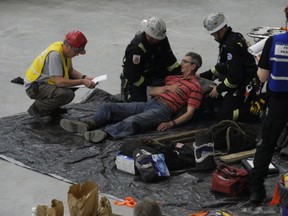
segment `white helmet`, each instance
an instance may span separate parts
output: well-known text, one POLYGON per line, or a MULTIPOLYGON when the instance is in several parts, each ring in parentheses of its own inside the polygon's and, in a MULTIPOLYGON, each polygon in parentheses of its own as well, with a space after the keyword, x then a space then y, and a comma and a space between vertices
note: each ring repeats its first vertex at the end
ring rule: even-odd
POLYGON ((147 20, 143 20, 142 23, 141 21, 142 27, 147 34, 153 38, 159 40, 163 40, 166 36, 166 25, 164 21, 161 18, 157 17, 151 17, 147 20))
POLYGON ((209 15, 205 18, 203 22, 204 26, 208 32, 208 33, 212 34, 218 31, 228 23, 228 19, 223 13, 217 12, 218 13, 213 13, 209 15))

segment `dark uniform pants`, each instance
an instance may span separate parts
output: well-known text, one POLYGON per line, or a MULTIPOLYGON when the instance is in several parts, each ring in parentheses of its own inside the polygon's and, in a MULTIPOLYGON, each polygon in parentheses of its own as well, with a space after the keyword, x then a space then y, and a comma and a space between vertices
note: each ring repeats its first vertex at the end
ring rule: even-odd
POLYGON ((146 102, 147 100, 147 86, 146 84, 142 84, 142 85, 135 87, 137 86, 131 85, 129 87, 129 91, 128 95, 129 93, 128 100, 130 102, 146 102))
MULTIPOLYGON (((245 101, 244 90, 238 89, 234 90, 236 91, 231 92, 227 92, 224 96, 225 97, 218 97, 217 99, 209 97, 209 96, 205 98, 203 102, 204 104, 205 109, 211 110, 212 106, 215 111, 215 118, 219 121, 229 119, 229 120, 233 120, 239 122, 254 122, 259 120, 259 116, 260 115, 251 113, 250 111, 251 103, 250 105, 251 100, 255 99, 252 94, 246 102, 245 101)), ((212 112, 214 111, 210 111, 208 112, 212 112)))
POLYGON ((282 96, 284 95, 278 95, 274 96, 270 95, 268 102, 268 112, 263 124, 262 133, 262 142, 257 146, 256 153, 254 157, 254 168, 251 170, 249 178, 249 188, 251 192, 256 192, 261 191, 264 187, 264 180, 268 173, 269 169, 269 165, 272 159, 274 150, 277 144, 278 139, 288 120, 288 105, 287 101, 288 99, 288 95, 282 96))

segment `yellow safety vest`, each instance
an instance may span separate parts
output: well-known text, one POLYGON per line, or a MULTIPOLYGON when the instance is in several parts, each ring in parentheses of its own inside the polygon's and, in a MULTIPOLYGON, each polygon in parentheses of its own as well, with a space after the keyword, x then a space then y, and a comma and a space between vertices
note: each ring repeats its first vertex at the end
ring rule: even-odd
MULTIPOLYGON (((64 78, 69 78, 69 70, 71 66, 71 58, 67 58, 67 64, 63 53, 63 48, 62 46, 63 42, 56 42, 52 44, 38 55, 30 66, 27 70, 25 76, 26 76, 26 80, 31 83, 38 79, 38 78, 41 74, 42 73, 46 58, 48 54, 52 51, 56 51, 60 54, 64 71, 64 78)), ((53 76, 48 79, 48 83, 54 85, 55 85, 55 81, 53 76)))

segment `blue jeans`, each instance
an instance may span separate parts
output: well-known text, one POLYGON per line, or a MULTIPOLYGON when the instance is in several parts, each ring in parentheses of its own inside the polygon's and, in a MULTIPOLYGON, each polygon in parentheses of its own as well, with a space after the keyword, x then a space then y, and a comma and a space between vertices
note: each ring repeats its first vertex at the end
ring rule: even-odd
POLYGON ((155 128, 161 123, 166 122, 171 120, 173 114, 173 110, 167 107, 161 103, 154 99, 152 99, 146 102, 117 103, 108 103, 102 104, 100 108, 92 117, 92 119, 95 123, 97 127, 114 122, 118 122, 113 124, 107 125, 104 130, 115 139, 117 139, 134 134, 140 131, 155 128))

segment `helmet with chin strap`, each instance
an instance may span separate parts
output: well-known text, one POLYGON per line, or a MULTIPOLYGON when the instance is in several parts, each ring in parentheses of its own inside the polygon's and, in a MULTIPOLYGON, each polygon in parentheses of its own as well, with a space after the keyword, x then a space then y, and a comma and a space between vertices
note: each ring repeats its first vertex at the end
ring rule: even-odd
POLYGON ((218 31, 226 25, 227 25, 228 21, 228 19, 223 13, 217 12, 209 15, 205 18, 203 22, 204 26, 208 32, 208 33, 212 34, 218 31))

